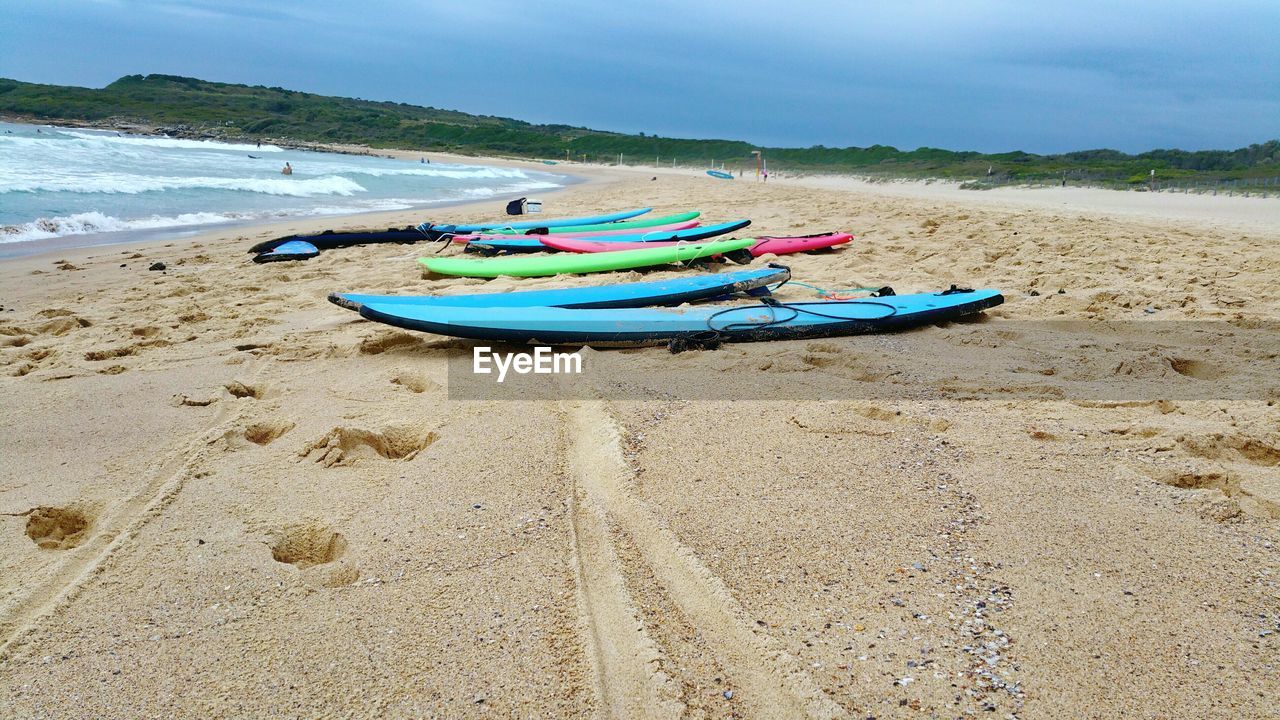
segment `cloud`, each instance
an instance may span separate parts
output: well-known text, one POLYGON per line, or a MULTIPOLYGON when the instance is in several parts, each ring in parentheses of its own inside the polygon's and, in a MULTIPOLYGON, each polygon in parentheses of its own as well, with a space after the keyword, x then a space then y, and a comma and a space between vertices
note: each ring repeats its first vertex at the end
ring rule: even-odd
POLYGON ((1233 147, 1280 135, 1275 109, 1280 100, 1280 46, 1270 36, 1280 24, 1280 3, 1248 0, 1210 4, 1185 0, 1128 2, 1089 0, 1028 3, 1012 0, 862 2, 737 0, 731 5, 669 0, 622 4, 567 0, 549 4, 494 0, 447 3, 277 0, 268 6, 239 0, 152 0, 55 3, 15 0, 16 44, 0 53, 0 73, 49 82, 101 84, 128 73, 163 72, 369 98, 410 102, 524 119, 686 137, 731 137, 772 144, 939 146, 960 149, 1058 151, 1105 145, 1135 151, 1157 146, 1233 147), (69 49, 51 56, 50 45, 69 49), (111 40, 127 33, 130 44, 111 40))

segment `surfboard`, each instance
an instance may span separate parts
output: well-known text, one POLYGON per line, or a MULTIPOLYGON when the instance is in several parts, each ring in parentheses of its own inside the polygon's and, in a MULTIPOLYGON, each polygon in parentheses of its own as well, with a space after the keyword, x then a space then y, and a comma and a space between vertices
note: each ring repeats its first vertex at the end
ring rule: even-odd
MULTIPOLYGON (((791 237, 768 237, 756 238, 754 244, 748 249, 755 258, 765 254, 777 255, 817 250, 849 242, 853 236, 847 233, 827 233, 814 235, 791 237)), ((562 239, 552 236, 541 237, 542 242, 549 247, 564 251, 582 253, 611 252, 622 250, 658 246, 671 246, 679 243, 667 241, 647 242, 610 242, 580 238, 568 238, 562 239)))
POLYGON ((576 309, 548 307, 482 308, 447 306, 428 307, 370 302, 361 305, 359 314, 368 319, 407 329, 478 340, 548 344, 621 345, 662 343, 684 338, 713 338, 724 343, 815 338, 894 331, 966 317, 1003 303, 999 289, 954 289, 946 291, 839 301, 755 304, 728 306, 684 306, 673 308, 576 309))
MULTIPOLYGON (((578 232, 562 232, 558 229, 547 235, 553 235, 557 237, 588 237, 592 238, 624 234, 635 234, 639 232, 636 228, 624 227, 619 229, 578 232)), ((701 224, 697 219, 683 222, 650 227, 643 229, 643 233, 676 231, 694 228, 701 224)), ((452 238, 453 242, 461 244, 492 239, 503 239, 510 238, 510 235, 483 233, 473 234, 457 235, 452 238)))
MULTIPOLYGON (((727 234, 751 225, 749 219, 675 231, 650 231, 622 234, 596 236, 584 235, 567 237, 563 239, 581 239, 621 245, 630 244, 637 248, 646 246, 650 242, 668 241, 695 242, 727 234)), ((558 234, 531 236, 490 236, 482 240, 477 239, 467 244, 466 251, 487 254, 496 254, 500 252, 535 252, 556 248, 548 239, 562 237, 558 234)))
MULTIPOLYGON (((690 211, 671 215, 639 220, 558 226, 548 226, 491 228, 484 231, 489 234, 520 235, 550 234, 552 229, 568 233, 580 233, 600 230, 607 231, 635 228, 647 228, 692 220, 701 216, 699 211, 690 211)), ((430 233, 457 233, 462 231, 445 231, 439 226, 429 228, 430 233)))
POLYGON ((501 220, 484 223, 470 224, 453 224, 426 222, 419 225, 419 229, 430 229, 455 233, 472 233, 488 231, 516 231, 533 229, 562 227, 608 223, 622 221, 650 212, 652 208, 641 208, 613 213, 575 218, 545 219, 513 222, 508 220, 501 220))
POLYGON ((474 259, 451 257, 419 258, 420 262, 431 272, 439 274, 472 277, 495 277, 502 276, 537 277, 561 274, 578 274, 648 267, 682 262, 729 253, 749 247, 755 241, 747 239, 705 242, 666 247, 647 248, 613 253, 540 255, 536 256, 516 256, 474 259))
POLYGON ((312 243, 299 240, 293 240, 280 244, 269 250, 254 257, 253 262, 260 263, 308 259, 316 256, 320 253, 320 249, 312 243))
POLYGON ((383 306, 422 306, 515 307, 540 306, 574 308, 613 308, 673 305, 742 293, 756 296, 770 292, 768 286, 784 283, 791 277, 787 266, 771 264, 765 267, 679 277, 655 281, 607 284, 594 286, 498 293, 477 293, 454 295, 413 295, 397 296, 348 293, 331 293, 328 300, 340 306, 357 312, 362 304, 373 303, 383 306))

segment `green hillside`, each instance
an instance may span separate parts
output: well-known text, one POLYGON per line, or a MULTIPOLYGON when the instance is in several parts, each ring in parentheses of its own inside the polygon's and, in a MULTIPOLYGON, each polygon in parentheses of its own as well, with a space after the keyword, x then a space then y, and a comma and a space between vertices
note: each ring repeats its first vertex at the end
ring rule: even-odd
POLYGON ((517 120, 397 103, 313 95, 279 88, 218 83, 170 75, 128 75, 101 89, 35 84, 0 78, 0 114, 46 121, 75 121, 111 126, 126 124, 159 126, 179 135, 296 143, 344 143, 469 154, 600 161, 654 162, 704 166, 713 161, 729 168, 753 168, 752 150, 763 149, 773 170, 849 172, 874 176, 953 178, 984 183, 1067 180, 1111 185, 1144 184, 1154 168, 1160 181, 1209 182, 1228 180, 1261 182, 1280 175, 1280 141, 1274 140, 1231 151, 1156 150, 1136 155, 1102 149, 1047 156, 1016 152, 993 154, 926 148, 905 151, 887 146, 833 148, 759 148, 743 141, 681 139, 614 133, 564 125, 537 125, 517 120))

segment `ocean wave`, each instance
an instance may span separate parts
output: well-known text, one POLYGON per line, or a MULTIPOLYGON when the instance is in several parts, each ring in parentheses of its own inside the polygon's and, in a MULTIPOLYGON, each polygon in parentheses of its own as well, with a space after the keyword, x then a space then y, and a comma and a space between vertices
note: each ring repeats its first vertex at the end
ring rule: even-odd
POLYGON ((186 213, 171 217, 155 215, 144 218, 124 220, 97 212, 85 212, 62 217, 43 218, 24 224, 0 226, 0 243, 24 242, 72 235, 154 229, 233 222, 243 217, 235 214, 224 214, 204 212, 186 213))
POLYGON ((116 194, 135 194, 160 191, 188 189, 225 190, 294 197, 312 197, 329 195, 348 196, 367 191, 361 184, 347 178, 331 175, 305 179, 283 177, 257 178, 182 177, 103 173, 90 176, 78 177, 73 176, 32 178, 16 178, 0 184, 0 194, 11 192, 62 192, 116 194))
POLYGON ((114 135, 103 132, 87 132, 62 129, 58 129, 59 134, 85 140, 132 145, 137 145, 161 148, 185 148, 227 150, 239 152, 283 152, 283 148, 269 144, 260 146, 250 143, 231 143, 209 140, 194 140, 174 138, 166 136, 114 135))

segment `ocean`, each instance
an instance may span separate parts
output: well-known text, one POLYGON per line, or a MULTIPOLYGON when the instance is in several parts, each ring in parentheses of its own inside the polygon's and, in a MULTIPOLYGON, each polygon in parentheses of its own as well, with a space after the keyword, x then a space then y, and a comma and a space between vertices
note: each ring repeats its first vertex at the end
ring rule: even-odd
POLYGON ((124 134, 113 131, 0 123, 0 256, 22 254, 23 244, 54 238, 80 239, 84 245, 130 241, 160 234, 177 236, 193 234, 212 226, 289 218, 417 208, 563 186, 572 180, 562 175, 517 169, 430 162, 430 152, 417 161, 286 149, 271 145, 240 144, 124 134), (294 168, 291 177, 280 174, 286 161, 294 168))

